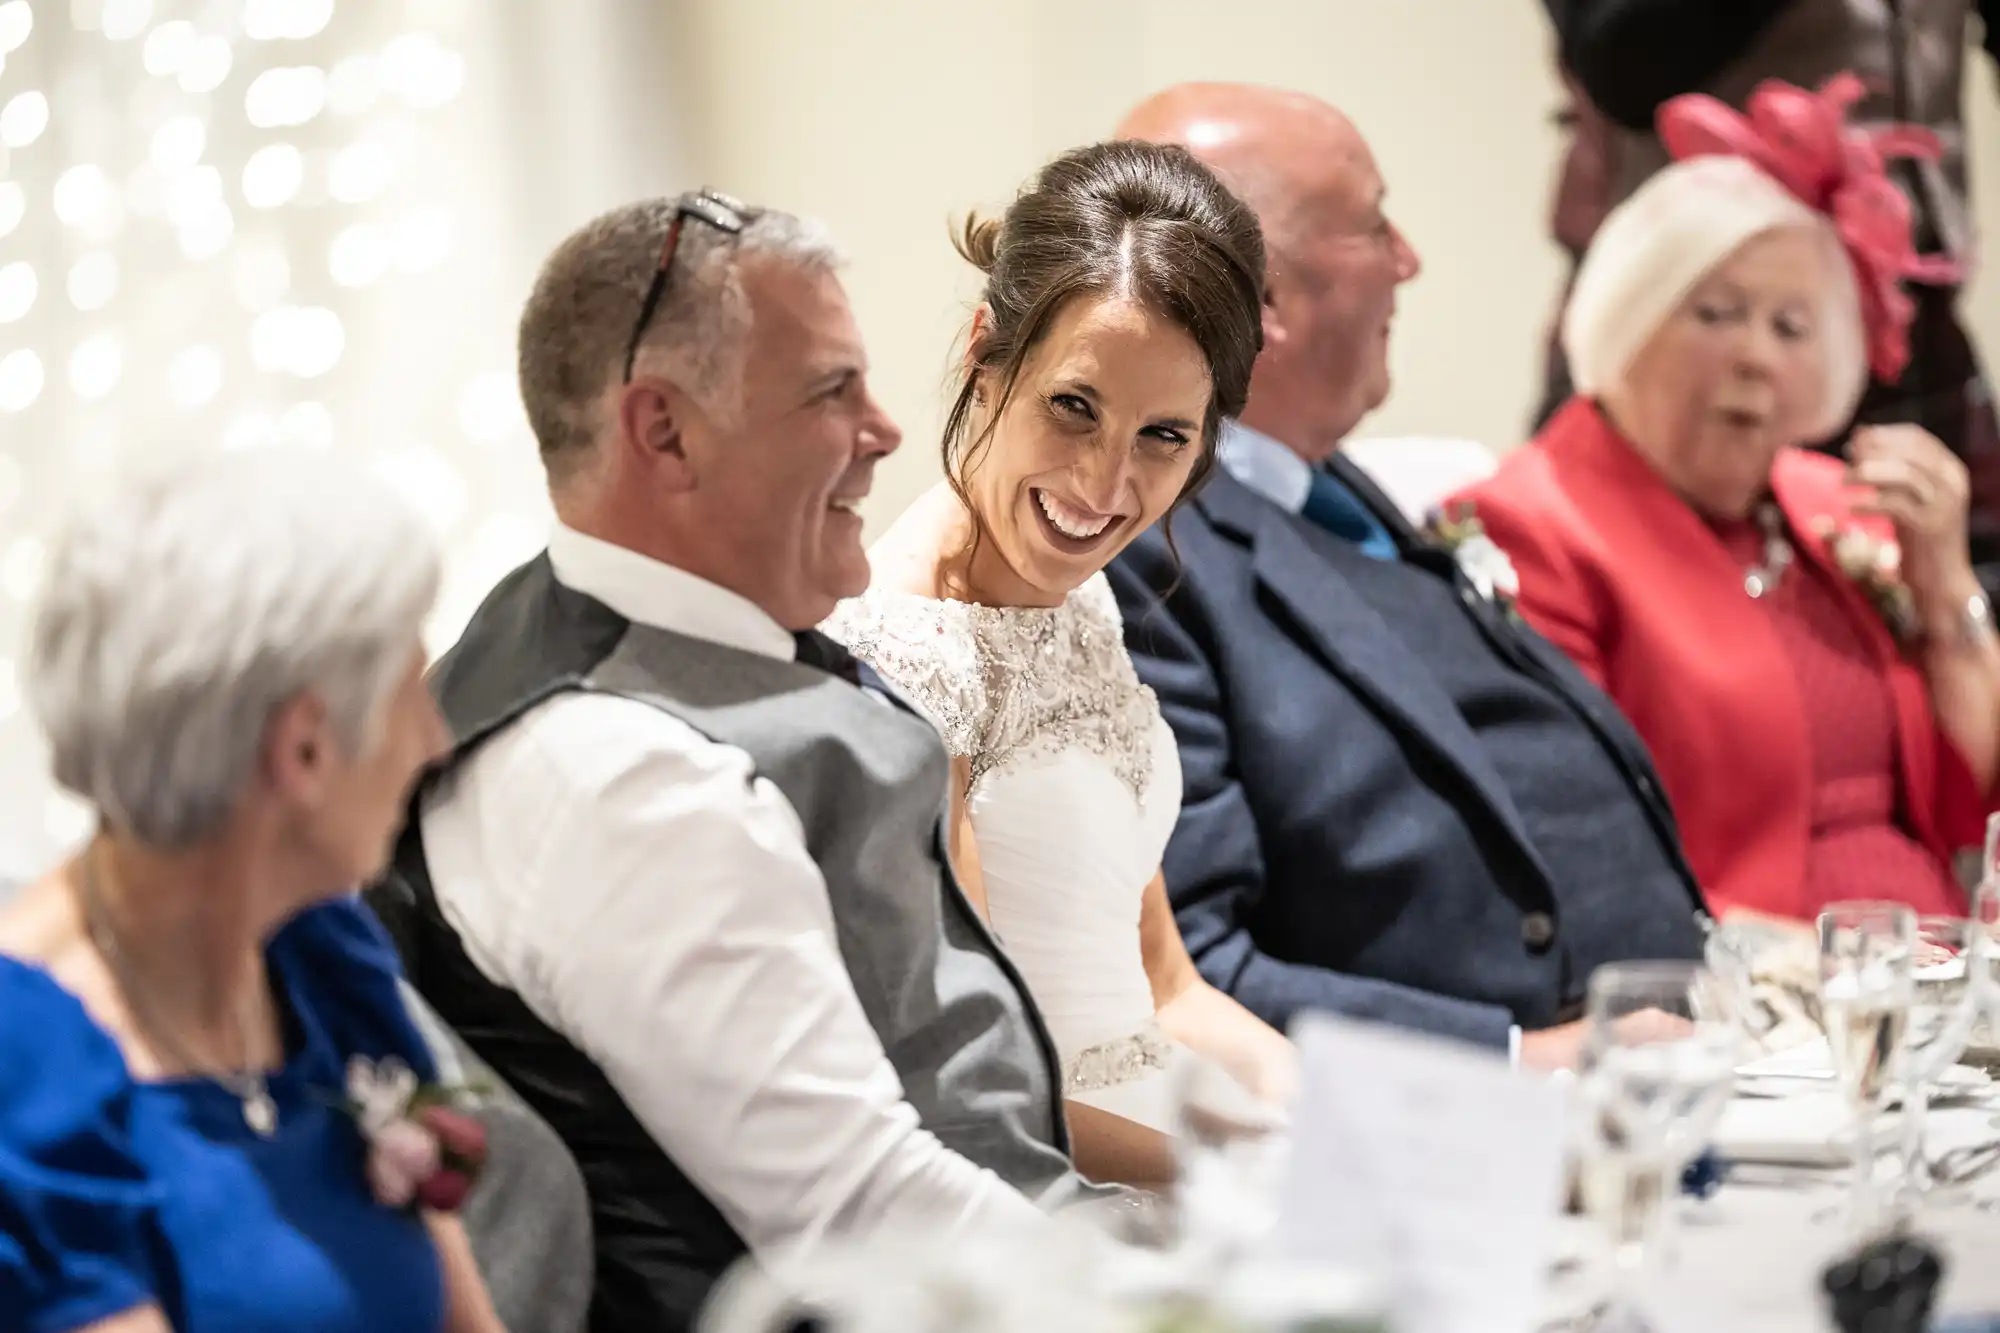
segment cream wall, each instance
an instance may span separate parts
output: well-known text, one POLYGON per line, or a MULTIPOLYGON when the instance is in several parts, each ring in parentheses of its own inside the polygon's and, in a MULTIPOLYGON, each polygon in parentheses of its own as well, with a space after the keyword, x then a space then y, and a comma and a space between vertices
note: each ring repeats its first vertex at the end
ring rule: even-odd
MULTIPOLYGON (((1503 448, 1518 440, 1537 392, 1543 332, 1564 269, 1543 225, 1559 144, 1549 116, 1559 102, 1542 7, 1533 0, 1012 0, 981 5, 939 0, 706 0, 689 14, 685 48, 701 72, 692 100, 713 118, 697 128, 708 179, 734 192, 824 218, 854 259, 848 282, 875 360, 877 388, 909 435, 881 476, 869 516, 877 527, 937 476, 935 433, 951 345, 967 314, 976 276, 951 253, 945 223, 970 206, 999 204, 1049 155, 1107 133, 1126 106, 1153 89, 1188 78, 1233 79, 1291 86, 1323 96, 1349 112, 1372 142, 1391 190, 1392 213, 1422 253, 1426 268, 1402 301, 1394 342, 1395 394, 1363 432, 1463 435, 1503 448)), ((1980 59, 1973 92, 1974 142, 1985 153, 1978 214, 2000 220, 2000 107, 1989 62, 1980 59)), ((2000 275, 1988 270, 1967 303, 1989 361, 2000 360, 2000 275)))
POLYGON ((89 812, 54 790, 21 659, 52 540, 75 505, 101 493, 108 478, 202 451, 257 447, 325 448, 380 472, 429 519, 445 550, 445 589, 431 627, 433 649, 446 647, 485 591, 546 541, 546 484, 513 389, 514 325, 534 271, 553 244, 591 213, 640 196, 674 192, 697 171, 682 146, 693 117, 660 78, 679 54, 666 0, 572 0, 524 5, 458 0, 277 6, 245 0, 143 5, 41 2, 9 6, 0 106, 37 93, 48 100, 47 125, 28 137, 15 116, 0 152, 0 346, 0 478, 0 883, 36 872, 91 828, 89 812), (250 114, 263 73, 279 68, 330 74, 335 92, 250 114), (93 207, 62 207, 63 180, 78 169, 107 183, 93 207), (190 40, 226 56, 227 71, 192 79, 180 60, 190 40), (86 258, 118 278, 86 300, 71 268, 86 258), (251 164, 287 147, 296 165, 291 183, 251 164), (304 18, 324 26, 270 41, 249 34, 304 18), (284 323, 287 305, 313 317, 311 337, 284 323), (77 375, 84 349, 94 349, 94 379, 77 375))

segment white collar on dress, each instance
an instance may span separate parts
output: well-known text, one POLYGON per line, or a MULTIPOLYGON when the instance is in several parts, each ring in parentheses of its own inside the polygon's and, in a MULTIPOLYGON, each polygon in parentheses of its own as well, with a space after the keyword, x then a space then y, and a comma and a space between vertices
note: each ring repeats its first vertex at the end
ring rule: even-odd
POLYGON ((689 572, 556 523, 549 538, 548 553, 556 578, 563 584, 597 600, 630 621, 782 660, 794 660, 796 645, 792 635, 749 599, 689 572))

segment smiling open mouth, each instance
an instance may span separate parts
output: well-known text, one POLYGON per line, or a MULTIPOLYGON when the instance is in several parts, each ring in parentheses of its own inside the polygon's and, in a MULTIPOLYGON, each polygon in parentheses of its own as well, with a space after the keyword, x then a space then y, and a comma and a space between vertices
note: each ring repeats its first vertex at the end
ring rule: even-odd
POLYGON ((1095 548, 1112 532, 1122 526, 1126 520, 1122 516, 1097 514, 1071 505, 1043 490, 1036 488, 1031 491, 1041 519, 1044 534, 1059 550, 1080 554, 1095 548))

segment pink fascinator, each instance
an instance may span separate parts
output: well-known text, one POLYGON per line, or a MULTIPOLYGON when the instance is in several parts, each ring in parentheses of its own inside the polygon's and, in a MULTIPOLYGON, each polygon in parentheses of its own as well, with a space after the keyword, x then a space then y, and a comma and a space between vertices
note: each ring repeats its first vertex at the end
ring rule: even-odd
POLYGON ((1888 177, 1884 163, 1893 158, 1937 159, 1942 144, 1929 129, 1900 125, 1866 132, 1846 125, 1847 112, 1867 91, 1853 73, 1841 73, 1815 93, 1778 80, 1766 80, 1749 96, 1747 115, 1706 94, 1688 94, 1669 100, 1657 113, 1657 131, 1672 157, 1735 156, 1750 161, 1809 207, 1829 217, 1854 267, 1872 371, 1885 382, 1897 379, 1909 361, 1908 330, 1915 307, 1900 285, 1907 279, 1942 285, 1961 278, 1959 266, 1945 257, 1920 257, 1914 248, 1910 202, 1888 177))

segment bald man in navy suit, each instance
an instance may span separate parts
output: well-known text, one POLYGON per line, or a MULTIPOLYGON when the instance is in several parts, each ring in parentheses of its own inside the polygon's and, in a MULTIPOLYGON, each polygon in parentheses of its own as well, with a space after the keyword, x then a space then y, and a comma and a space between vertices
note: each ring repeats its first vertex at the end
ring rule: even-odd
POLYGON ((1164 864, 1178 923, 1204 976, 1276 1025, 1305 1010, 1328 1010, 1486 1045, 1543 1068, 1574 1063, 1587 977, 1602 962, 1700 956, 1706 913, 1648 754, 1614 705, 1506 606, 1507 572, 1492 561, 1465 561, 1417 532, 1360 470, 1339 457, 1340 444, 1388 392, 1387 344, 1398 288, 1419 273, 1417 252, 1384 213, 1384 187, 1366 143, 1341 113, 1311 97, 1265 88, 1214 84, 1177 87, 1135 108, 1121 135, 1189 146, 1255 207, 1265 228, 1269 263, 1265 347, 1242 419, 1227 425, 1215 478, 1172 522, 1137 539, 1109 568, 1133 660, 1178 735, 1184 776, 1183 809, 1164 864))

